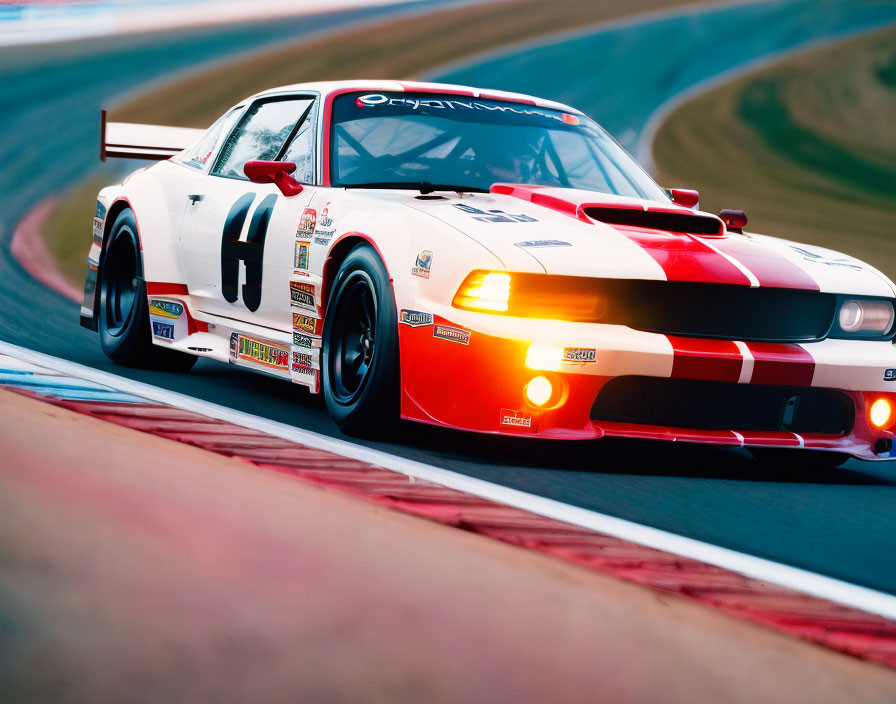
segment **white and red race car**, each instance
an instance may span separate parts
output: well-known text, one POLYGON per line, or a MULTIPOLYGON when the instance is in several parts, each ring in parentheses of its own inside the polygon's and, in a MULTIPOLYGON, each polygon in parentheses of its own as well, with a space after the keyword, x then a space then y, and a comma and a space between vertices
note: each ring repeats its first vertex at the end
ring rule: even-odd
POLYGON ((104 122, 102 155, 159 160, 99 193, 81 322, 99 332, 102 349, 116 363, 188 370, 198 355, 265 372, 324 393, 331 416, 348 433, 372 433, 396 417, 484 433, 563 439, 616 436, 744 446, 759 452, 795 448, 829 451, 791 454, 836 465, 850 455, 872 460, 891 457, 896 421, 895 285, 873 267, 836 252, 744 232, 745 216, 740 211, 700 212, 695 191, 662 189, 593 121, 574 108, 528 96, 449 85, 387 81, 355 81, 296 85, 262 92, 233 107, 206 131, 104 122))

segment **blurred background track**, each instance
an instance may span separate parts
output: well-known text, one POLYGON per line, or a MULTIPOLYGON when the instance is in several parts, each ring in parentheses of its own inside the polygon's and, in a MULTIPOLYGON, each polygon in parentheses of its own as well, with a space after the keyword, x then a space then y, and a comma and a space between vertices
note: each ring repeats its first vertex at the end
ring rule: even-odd
POLYGON ((648 701, 706 703, 744 699, 767 702, 891 702, 896 692, 896 673, 732 619, 683 600, 582 570, 551 558, 409 516, 189 446, 105 422, 0 389, 6 436, 0 483, 0 702, 236 702, 599 702, 648 701))
MULTIPOLYGON (((116 368, 102 356, 96 336, 78 327, 78 306, 35 283, 8 255, 12 228, 32 205, 75 184, 97 164, 98 108, 146 84, 209 61, 240 60, 214 69, 213 78, 184 75, 180 90, 158 85, 158 97, 118 106, 119 116, 151 122, 158 116, 182 122, 206 123, 238 98, 278 83, 315 78, 390 72, 433 75, 499 88, 515 89, 572 102, 606 125, 630 147, 636 146, 655 108, 691 85, 760 56, 801 46, 813 40, 845 36, 896 22, 896 3, 835 0, 712 5, 619 21, 609 26, 536 43, 537 33, 564 28, 549 23, 550 17, 562 18, 568 28, 605 18, 669 3, 557 2, 546 4, 547 14, 513 12, 504 20, 488 13, 526 6, 525 0, 447 10, 480 13, 477 23, 456 22, 449 31, 429 17, 406 20, 390 13, 420 11, 419 3, 298 20, 37 47, 0 50, 0 157, 0 185, 5 207, 0 213, 0 338, 111 372, 330 435, 337 434, 319 400, 287 384, 202 360, 188 376, 116 368), (278 46, 283 74, 260 69, 271 56, 259 52, 254 70, 238 51, 347 26, 346 34, 315 37, 297 48, 278 46), (436 65, 524 37, 534 42, 437 71, 436 65), (385 19, 388 12, 406 31, 402 36, 388 29, 356 25, 385 19), (421 46, 436 49, 425 57, 415 52, 421 46)), ((851 462, 846 470, 805 475, 786 467, 759 465, 740 452, 638 443, 537 444, 467 436, 416 426, 407 428, 400 442, 370 444, 383 450, 527 491, 896 594, 896 563, 888 559, 896 539, 895 481, 890 466, 851 462)), ((50 233, 78 233, 64 242, 72 276, 79 279, 84 264, 77 250, 88 246, 96 185, 92 185, 50 219, 50 233)), ((738 208, 745 201, 720 197, 719 205, 738 208)), ((730 172, 732 189, 752 183, 730 172)), ((663 185, 711 187, 711 183, 683 181, 663 185)), ((717 172, 708 169, 699 177, 711 181, 717 172)), ((666 163, 658 141, 657 160, 666 163)))
POLYGON ((896 29, 890 28, 869 35, 817 48, 719 85, 683 103, 669 114, 657 132, 653 147, 656 167, 665 183, 686 183, 700 189, 702 206, 713 211, 727 206, 746 210, 750 218, 749 229, 842 250, 862 259, 893 277, 896 273, 896 128, 896 29))

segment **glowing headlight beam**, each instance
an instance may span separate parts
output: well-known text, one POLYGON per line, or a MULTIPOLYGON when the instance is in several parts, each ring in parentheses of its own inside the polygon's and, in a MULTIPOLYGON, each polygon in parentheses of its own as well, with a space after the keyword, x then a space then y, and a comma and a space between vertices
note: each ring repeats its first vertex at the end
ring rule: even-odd
POLYGON ((509 303, 511 286, 511 275, 504 272, 486 272, 472 275, 465 281, 455 298, 455 305, 460 303, 461 307, 498 312, 507 312, 509 303))
POLYGON ((872 424, 878 428, 883 428, 889 423, 892 413, 892 409, 890 403, 885 399, 879 397, 871 406, 869 410, 869 418, 872 424))
POLYGON ((529 369, 548 371, 555 371, 559 370, 562 364, 564 352, 563 348, 549 345, 539 344, 531 344, 527 350, 526 365, 529 369))
POLYGON ((471 291, 471 297, 478 299, 479 307, 490 310, 501 311, 506 311, 508 307, 511 279, 509 274, 503 273, 490 273, 485 275, 477 290, 471 291))

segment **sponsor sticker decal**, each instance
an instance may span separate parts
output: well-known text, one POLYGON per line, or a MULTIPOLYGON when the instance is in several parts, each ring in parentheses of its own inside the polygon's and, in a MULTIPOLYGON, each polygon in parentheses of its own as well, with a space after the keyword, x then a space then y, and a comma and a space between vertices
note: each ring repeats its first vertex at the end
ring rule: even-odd
POLYGON ((533 222, 537 222, 536 218, 523 214, 511 214, 496 209, 485 211, 475 207, 464 204, 454 204, 454 207, 459 209, 471 215, 473 219, 481 222, 502 223, 513 222, 518 223, 533 222))
POLYGON ((433 314, 428 312, 415 311, 415 310, 402 309, 400 312, 400 323, 401 323, 414 327, 429 325, 433 324, 433 314))
POLYGON ((790 245, 790 249, 800 254, 803 259, 809 262, 835 267, 841 267, 861 271, 863 268, 858 260, 849 259, 844 256, 834 258, 830 258, 794 245, 790 245))
POLYGON ((568 242, 557 240, 532 240, 530 241, 517 242, 515 246, 526 248, 560 247, 568 247, 573 245, 568 242))
POLYGON ((412 275, 428 279, 430 276, 430 271, 432 262, 433 254, 431 250, 422 250, 417 256, 415 265, 411 270, 412 275))
POLYGON ((239 334, 235 332, 231 334, 230 341, 230 357, 234 360, 238 359, 239 353, 239 334))
POLYGON ((470 340, 471 332, 467 330, 441 325, 435 325, 433 331, 434 337, 462 344, 468 345, 470 340))
POLYGON ((292 370, 297 371, 303 368, 313 368, 313 359, 311 354, 293 351, 292 356, 292 370))
POLYGON ((329 209, 330 203, 328 202, 322 211, 315 230, 313 234, 315 235, 314 240, 315 244, 327 245, 335 233, 335 228, 331 227, 333 223, 333 219, 329 216, 329 209))
POLYGON ((310 355, 293 351, 292 363, 291 368, 293 381, 309 386, 312 390, 317 391, 319 387, 320 372, 312 367, 310 363, 310 355), (304 364, 307 360, 308 364, 304 364))
POLYGON ((524 428, 532 428, 532 417, 521 413, 518 411, 502 408, 500 414, 500 424, 503 425, 524 428))
POLYGON ((314 344, 313 339, 309 336, 301 334, 302 333, 293 332, 293 344, 294 346, 308 349, 312 349, 314 344))
POLYGON ((300 239, 310 239, 316 228, 316 210, 309 208, 305 208, 300 219, 296 234, 296 237, 300 239))
POLYGON ((170 340, 174 340, 174 333, 175 327, 173 324, 160 322, 156 321, 152 321, 152 327, 153 335, 157 337, 170 340))
POLYGON ((182 304, 175 302, 151 299, 149 306, 149 313, 152 315, 175 319, 180 318, 184 309, 182 304))
POLYGON ((307 270, 309 263, 309 242, 296 241, 295 248, 295 258, 294 267, 297 269, 307 270))
POLYGON ((315 286, 311 283, 290 281, 290 295, 291 305, 298 307, 306 308, 316 310, 315 301, 315 286))
MULTIPOLYGON (((289 369, 290 350, 285 347, 242 335, 238 335, 238 358, 270 367, 280 369, 289 369)), ((231 346, 234 341, 231 337, 231 346)))
POLYGON ((884 371, 883 381, 896 381, 896 368, 889 368, 884 371))
POLYGON ((563 361, 574 364, 584 364, 596 362, 596 350, 589 348, 565 348, 564 350, 563 361))
POLYGON ((305 331, 313 334, 317 334, 317 330, 319 319, 306 315, 293 312, 293 327, 294 331, 305 331))
POLYGON ((396 106, 414 110, 449 110, 490 112, 510 115, 529 116, 554 120, 570 125, 579 125, 579 119, 575 116, 565 113, 553 112, 535 107, 524 107, 518 104, 471 98, 449 98, 443 97, 433 98, 393 97, 375 93, 361 96, 355 100, 355 105, 359 108, 364 108, 386 106, 396 106))

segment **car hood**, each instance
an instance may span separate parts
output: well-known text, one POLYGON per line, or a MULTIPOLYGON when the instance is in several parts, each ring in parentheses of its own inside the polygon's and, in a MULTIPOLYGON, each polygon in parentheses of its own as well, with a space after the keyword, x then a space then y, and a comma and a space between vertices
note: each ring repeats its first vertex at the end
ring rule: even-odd
POLYGON ((579 276, 684 281, 792 288, 838 293, 894 297, 896 289, 882 273, 858 260, 838 252, 750 233, 729 232, 716 216, 675 205, 579 190, 497 185, 487 194, 447 194, 410 197, 406 204, 466 234, 498 257, 508 270, 579 276))

